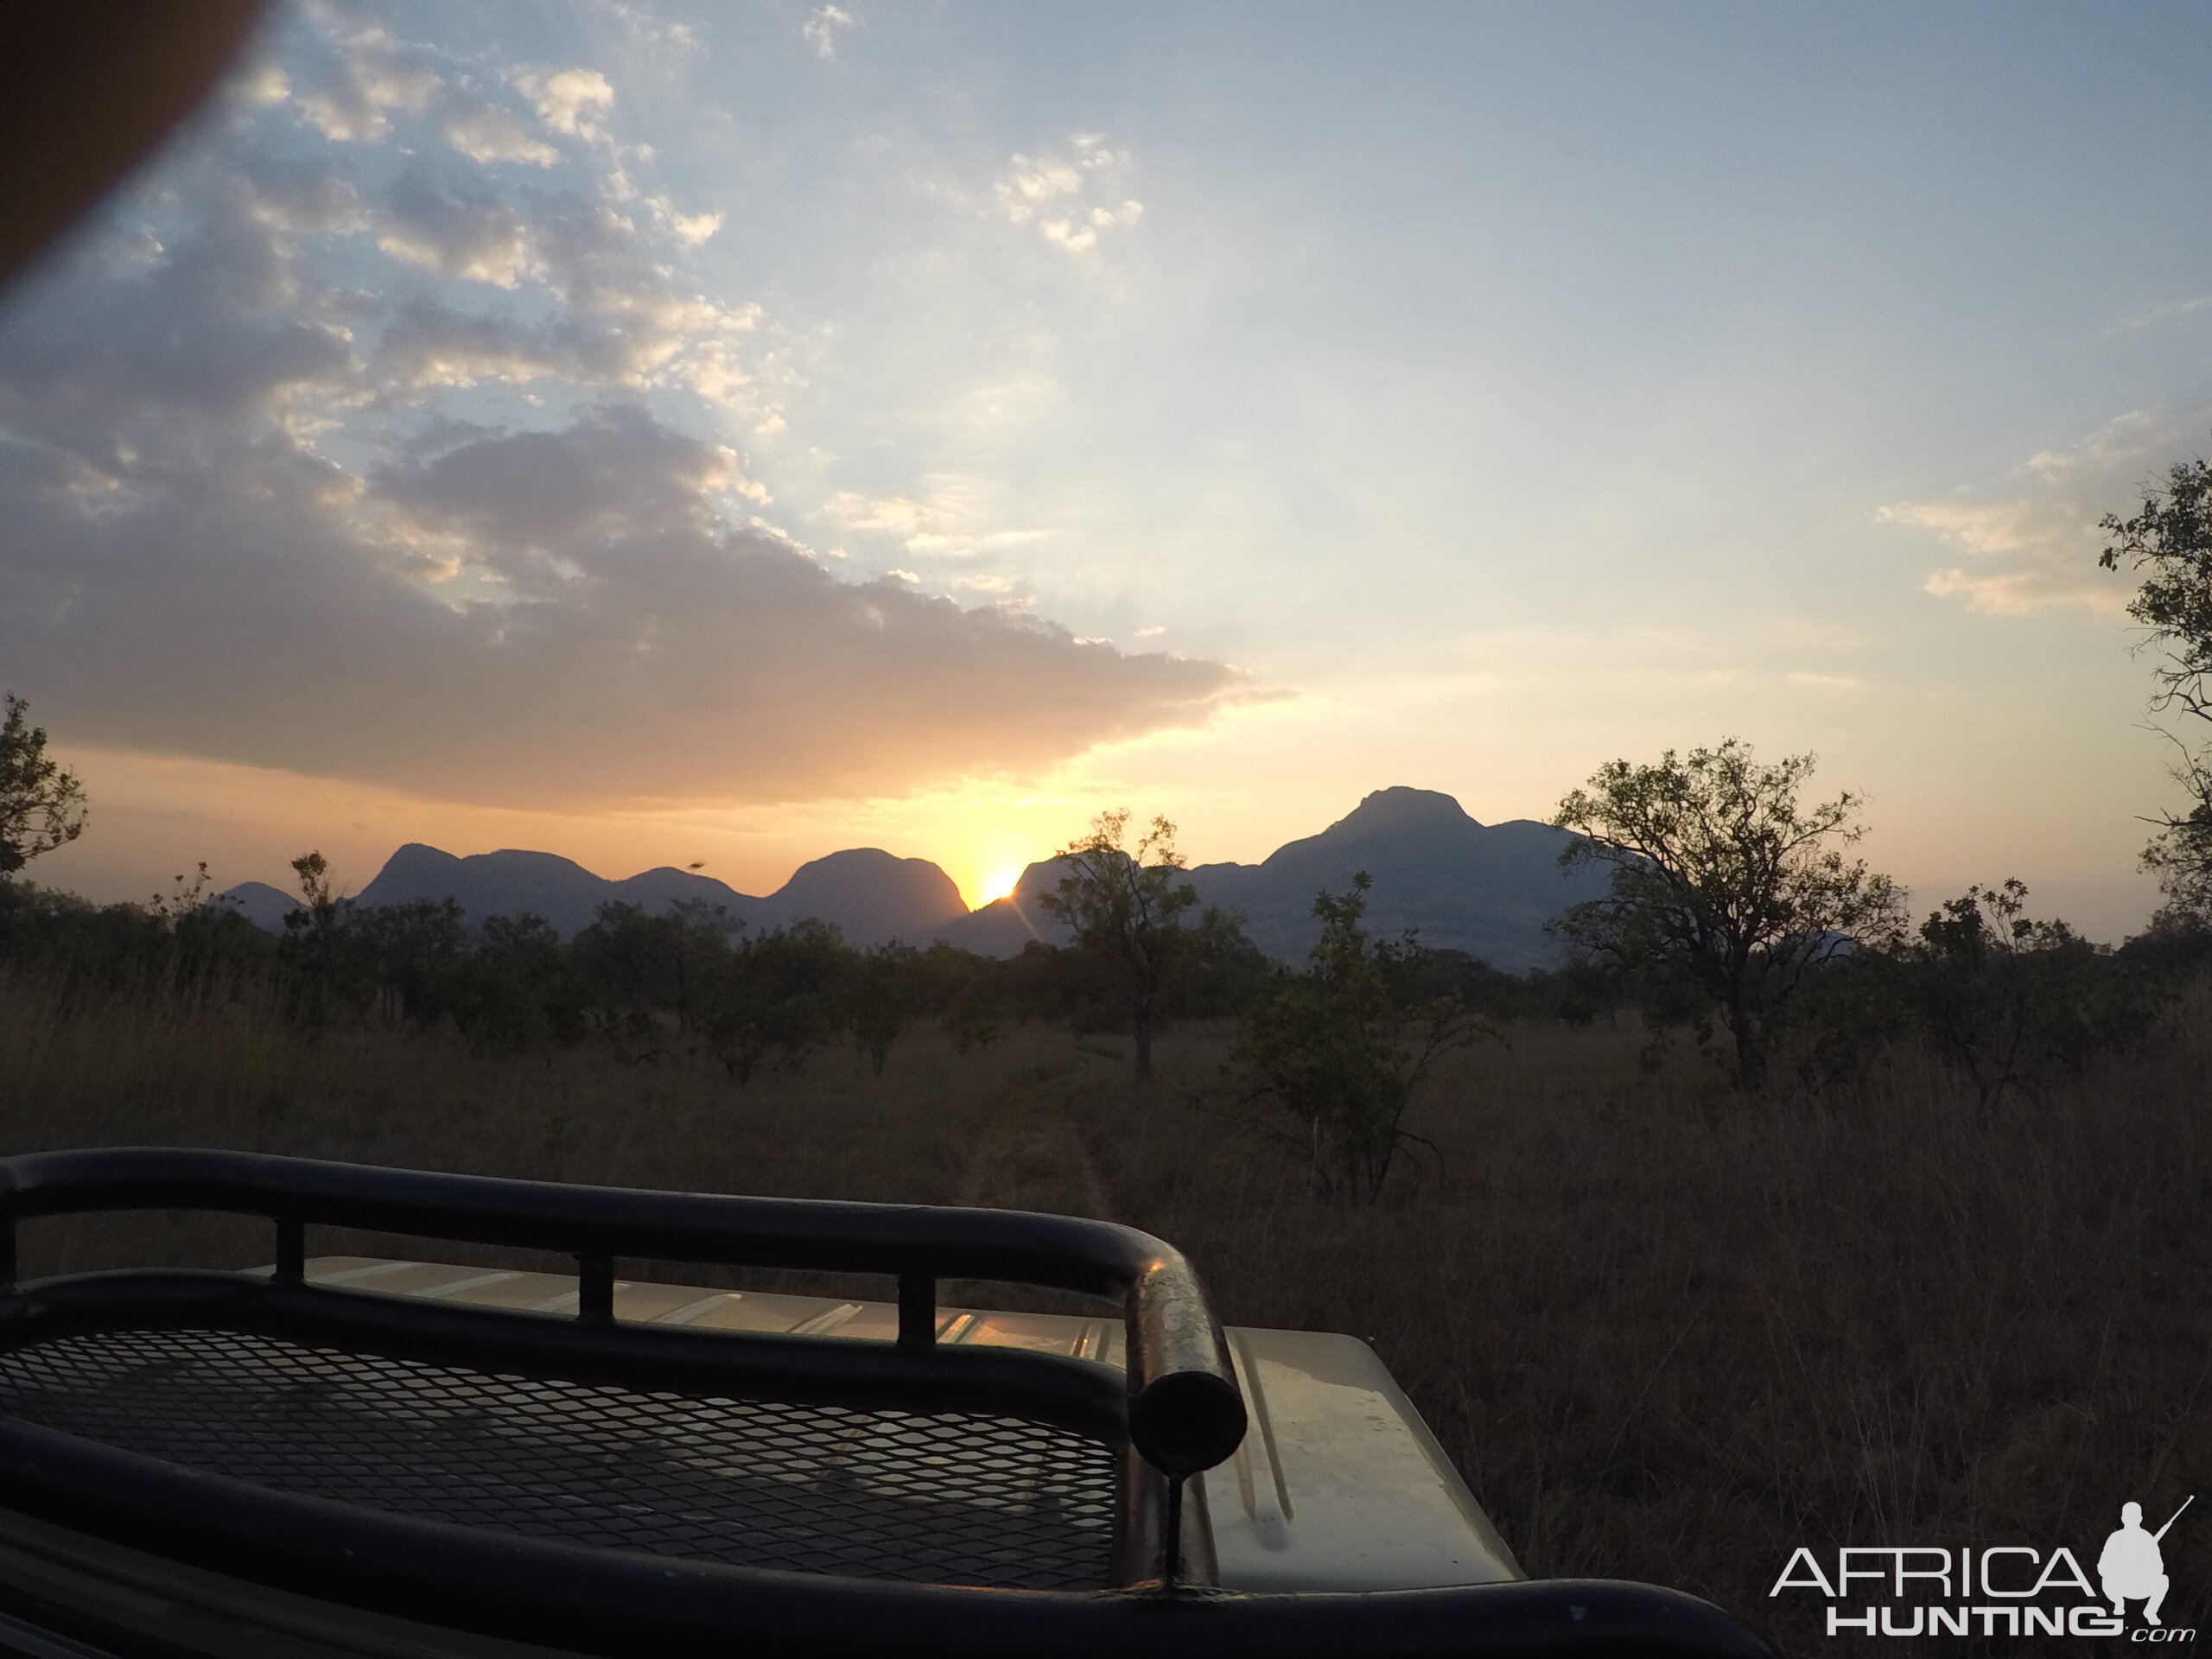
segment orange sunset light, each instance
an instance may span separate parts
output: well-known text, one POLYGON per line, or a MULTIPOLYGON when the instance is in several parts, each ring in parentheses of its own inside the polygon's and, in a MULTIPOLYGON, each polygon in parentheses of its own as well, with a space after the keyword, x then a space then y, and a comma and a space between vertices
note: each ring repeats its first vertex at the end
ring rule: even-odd
POLYGON ((1020 878, 1023 867, 1020 865, 992 867, 987 873, 971 877, 961 885, 963 896, 971 910, 979 908, 1013 892, 1020 878))

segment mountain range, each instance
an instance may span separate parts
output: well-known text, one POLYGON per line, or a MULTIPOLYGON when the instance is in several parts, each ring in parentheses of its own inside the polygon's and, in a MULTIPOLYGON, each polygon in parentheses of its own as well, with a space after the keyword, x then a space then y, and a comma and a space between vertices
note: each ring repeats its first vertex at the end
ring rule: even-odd
MULTIPOLYGON (((1464 950, 1510 973, 1554 964, 1560 952, 1544 925, 1570 905, 1605 891, 1602 868, 1559 868, 1567 833, 1528 819, 1484 826, 1447 794, 1395 786, 1368 795, 1351 813, 1317 835, 1287 843, 1259 864, 1214 863, 1187 872, 1202 901, 1243 913, 1249 936, 1270 956, 1300 962, 1319 933, 1311 909, 1317 892, 1344 890, 1359 870, 1372 877, 1366 916, 1371 931, 1389 938, 1413 927, 1427 945, 1464 950)), ((784 886, 766 896, 747 895, 711 877, 665 867, 613 881, 556 855, 513 849, 459 857, 419 842, 401 847, 352 903, 360 906, 453 899, 471 918, 527 912, 543 918, 565 938, 591 925, 601 904, 622 901, 657 911, 689 899, 721 906, 756 931, 812 918, 834 925, 854 944, 939 940, 994 957, 1014 955, 1033 938, 1061 944, 1067 935, 1037 903, 1062 877, 1058 860, 1033 862, 1007 896, 969 912, 952 880, 934 863, 868 848, 842 851, 802 866, 784 886)), ((269 884, 247 882, 217 897, 263 926, 277 931, 298 901, 269 884)))

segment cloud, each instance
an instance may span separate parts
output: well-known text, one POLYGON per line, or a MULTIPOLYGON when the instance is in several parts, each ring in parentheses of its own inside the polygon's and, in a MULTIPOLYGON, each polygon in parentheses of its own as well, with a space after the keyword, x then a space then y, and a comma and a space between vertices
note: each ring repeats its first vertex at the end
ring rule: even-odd
POLYGON ((664 200, 655 198, 652 202, 657 213, 681 243, 694 246, 709 239, 719 232, 725 216, 718 213, 705 213, 690 215, 679 214, 669 208, 664 200))
POLYGON ((1100 135, 1081 134, 1071 137, 1067 151, 1034 158, 1017 152, 992 189, 995 211, 1010 224, 1033 226, 1046 242, 1071 254, 1085 254, 1096 248, 1101 236, 1133 226, 1143 217, 1142 203, 1123 194, 1130 162, 1128 151, 1110 149, 1100 135))
POLYGON ((2115 333, 2161 326, 2167 322, 2190 316, 2212 307, 2212 293, 2162 303, 2146 308, 2124 319, 2117 327, 2115 333))
POLYGON ((290 97, 292 90, 289 80, 279 66, 272 62, 264 62, 233 75, 227 84, 227 95, 248 104, 265 105, 280 103, 290 97))
POLYGON ((720 227, 721 214, 682 215, 663 197, 641 194, 619 208, 572 189, 514 188, 480 171, 459 172, 420 156, 403 168, 374 202, 367 222, 387 255, 441 277, 536 296, 525 308, 488 311, 447 294, 402 289, 382 303, 383 325, 366 372, 381 397, 418 397, 429 391, 502 380, 521 385, 551 378, 599 390, 684 389, 761 428, 774 429, 782 416, 745 350, 760 315, 756 306, 721 302, 680 283, 677 257, 720 227))
POLYGON ((2157 474, 2197 445, 2212 417, 2212 405, 2139 410, 2122 416, 2077 445, 2040 452, 2012 469, 2000 486, 1964 487, 1936 499, 1897 503, 1878 511, 1878 519, 1935 531, 1967 556, 1966 563, 1937 569, 1924 579, 1923 590, 1940 597, 1961 597, 1972 610, 1999 615, 2022 614, 2063 606, 2116 613, 2127 601, 2128 586, 2096 565, 2107 537, 2096 526, 2107 513, 2132 512, 2157 474))
MULTIPOLYGON (((823 505, 823 513, 844 531, 879 534, 896 540, 905 551, 931 557, 963 559, 1048 540, 1050 532, 1038 529, 989 528, 988 493, 981 480, 957 474, 936 474, 921 480, 925 499, 902 495, 873 496, 845 490, 829 497, 823 505)), ((980 586, 980 582, 969 578, 962 585, 980 586)))
POLYGON ((632 45, 643 51, 662 58, 678 60, 700 49, 697 29, 692 24, 669 22, 647 7, 632 3, 627 0, 602 0, 602 10, 619 23, 632 45))
POLYGON ((378 497, 428 530, 460 537, 478 557, 493 561, 509 551, 571 552, 596 546, 610 537, 644 537, 683 533, 712 536, 717 520, 707 498, 745 484, 738 455, 728 447, 671 431, 635 405, 611 405, 590 411, 563 429, 491 434, 428 455, 420 452, 379 469, 373 480, 378 497))
POLYGON ((556 132, 596 141, 607 137, 605 121, 613 108, 613 91, 601 71, 574 68, 555 72, 538 69, 519 70, 513 78, 516 87, 531 99, 544 124, 556 132))
POLYGON ((458 802, 540 806, 654 798, 787 799, 895 792, 966 772, 1039 768, 1096 743, 1205 718, 1240 679, 1218 664, 1121 653, 1017 611, 962 607, 916 591, 909 580, 842 583, 776 537, 722 522, 710 498, 737 473, 731 451, 671 431, 638 408, 616 406, 554 431, 484 436, 429 458, 394 461, 367 483, 297 452, 237 459, 202 490, 157 492, 130 510, 87 512, 55 476, 6 480, 14 530, 0 573, 0 653, 52 717, 86 741, 353 779, 458 802))
POLYGON ((855 26, 855 18, 836 4, 825 4, 819 7, 802 26, 802 35, 821 58, 826 60, 835 57, 837 41, 841 35, 855 26))
POLYGON ((18 439, 67 451, 121 477, 194 454, 233 427, 279 419, 304 394, 344 382, 358 367, 345 304, 306 271, 283 219, 249 174, 232 173, 195 196, 190 228, 144 243, 150 257, 109 260, 97 246, 73 270, 56 273, 40 303, 19 306, 0 339, 0 426, 18 439))
POLYGON ((423 167, 411 167, 401 174, 385 195, 380 247, 388 254, 441 275, 512 289, 525 275, 537 276, 542 270, 521 214, 484 181, 434 180, 423 167))
POLYGON ((473 102, 448 112, 442 128, 444 137, 455 149, 479 163, 513 162, 550 168, 561 159, 557 149, 531 136, 522 119, 514 112, 487 103, 473 102))
POLYGON ((849 491, 836 493, 824 503, 824 512, 843 529, 881 531, 904 537, 920 532, 925 526, 944 522, 947 516, 943 509, 899 496, 873 498, 849 491))
POLYGON ((327 138, 346 143, 381 141, 390 130, 391 113, 422 111, 444 83, 420 49, 403 45, 379 26, 338 29, 327 43, 337 48, 312 62, 303 79, 257 77, 258 95, 274 100, 278 85, 287 86, 306 119, 327 138))
MULTIPOLYGON (((382 32, 317 24, 310 13, 283 63, 292 102, 237 105, 190 169, 169 171, 9 313, 0 340, 0 660, 53 726, 79 741, 351 779, 455 802, 514 805, 781 801, 899 793, 967 775, 1038 772, 1096 745, 1203 721, 1247 690, 1229 665, 1085 641, 1014 599, 963 606, 908 573, 853 582, 768 520, 739 434, 779 419, 757 307, 700 292, 684 276, 686 252, 716 216, 681 213, 648 188, 609 191, 614 90, 595 72, 461 72, 382 32), (500 121, 486 84, 519 87, 565 149, 500 121)), ((839 498, 831 518, 949 551, 1035 534, 986 523, 975 481, 945 478, 903 496, 839 498)))

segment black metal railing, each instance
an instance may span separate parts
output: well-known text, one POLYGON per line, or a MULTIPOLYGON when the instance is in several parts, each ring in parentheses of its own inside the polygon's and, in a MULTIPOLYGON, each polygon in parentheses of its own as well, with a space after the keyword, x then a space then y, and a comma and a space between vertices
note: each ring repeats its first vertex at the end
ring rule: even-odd
POLYGON ((554 1252, 577 1261, 579 1320, 611 1323, 615 1262, 620 1258, 883 1274, 898 1281, 899 1347, 911 1352, 935 1347, 938 1281, 958 1277, 1054 1287, 1119 1299, 1125 1306, 1129 1440, 1162 1475, 1177 1481, 1226 1460, 1243 1440, 1246 1415, 1225 1343, 1195 1273, 1180 1253, 1158 1238, 1110 1223, 1025 1212, 650 1192, 382 1168, 250 1153, 170 1148, 115 1148, 33 1154, 0 1160, 0 1291, 14 1285, 16 1224, 41 1216, 136 1209, 208 1211, 269 1217, 276 1225, 276 1282, 301 1283, 309 1224, 554 1252))
MULTIPOLYGON (((245 1582, 451 1629, 601 1655, 721 1656, 730 1652, 1150 1658, 1637 1654, 1700 1659, 1772 1659, 1763 1639, 1706 1602, 1644 1585, 1558 1580, 1366 1593, 1236 1593, 1209 1587, 1202 1527, 1179 1535, 1182 1483, 1231 1456, 1245 1432, 1245 1410, 1220 1328, 1187 1262, 1157 1238, 1109 1224, 1033 1214, 635 1192, 373 1168, 238 1153, 143 1148, 40 1154, 0 1160, 0 1370, 17 1354, 26 1376, 118 1365, 148 1389, 168 1387, 165 1359, 144 1366, 126 1356, 162 1348, 130 1332, 244 1332, 245 1345, 195 1336, 176 1347, 296 1366, 309 1351, 453 1380, 463 1372, 560 1380, 542 1410, 591 1410, 592 1388, 716 1399, 771 1399, 908 1412, 990 1414, 1069 1428, 1116 1450, 1118 1477, 1112 1569, 1097 1589, 1031 1589, 844 1577, 569 1541, 252 1483, 232 1471, 76 1432, 69 1389, 29 1382, 38 1409, 0 1413, 0 1510, 245 1582), (614 1266, 621 1259, 881 1274, 899 1286, 896 1342, 708 1332, 613 1319, 614 1266), (575 1260, 579 1307, 572 1319, 372 1294, 304 1281, 310 1225, 559 1252, 575 1260), (273 1274, 137 1270, 14 1282, 16 1225, 38 1217, 132 1209, 214 1211, 266 1217, 276 1228, 273 1274), (937 1284, 951 1278, 1031 1283, 1122 1299, 1127 1324, 1127 1376, 1066 1357, 937 1344, 937 1284)), ((38 1586, 3 1580, 0 1611, 68 1621, 38 1586)))

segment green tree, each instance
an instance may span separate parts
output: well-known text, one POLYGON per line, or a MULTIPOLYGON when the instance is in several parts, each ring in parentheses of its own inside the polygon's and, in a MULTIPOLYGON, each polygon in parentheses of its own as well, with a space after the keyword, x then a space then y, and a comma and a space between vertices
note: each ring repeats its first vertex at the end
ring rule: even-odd
POLYGON ((450 898, 348 909, 343 925, 372 1002, 381 1019, 431 1028, 449 1014, 458 1019, 469 1000, 466 984, 472 950, 470 931, 458 901, 450 898))
POLYGON ((1763 1084, 1779 1026, 1809 971, 1857 946, 1890 944, 1901 931, 1904 896, 1891 880, 1846 854, 1865 832, 1856 819, 1863 801, 1852 792, 1808 808, 1797 798, 1815 765, 1812 755, 1789 756, 1772 766, 1757 763, 1749 745, 1733 738, 1681 758, 1669 749, 1656 765, 1611 761, 1562 800, 1552 822, 1578 836, 1560 855, 1563 867, 1593 861, 1612 866, 1610 894, 1574 906, 1554 925, 1570 944, 1638 975, 1671 979, 1710 1001, 1733 1039, 1739 1079, 1749 1089, 1763 1084))
POLYGON ((2118 1046, 2140 1031, 2155 1014, 2157 1006, 2139 978, 2062 921, 2031 919, 2024 912, 2028 888, 2015 878, 1987 889, 1974 886, 1929 916, 1914 941, 1897 954, 1904 970, 1900 1005, 1907 1020, 1918 1027, 1939 1056, 1972 1083, 1983 1109, 1993 1109, 2008 1090, 2034 1090, 2054 1065, 2078 1070, 2091 1056, 2118 1046))
POLYGON ((832 1033, 845 1003, 850 968, 856 955, 843 944, 835 928, 811 918, 735 942, 704 963, 698 986, 696 1027, 733 1082, 744 1084, 770 1052, 779 1052, 786 1065, 798 1066, 807 1049, 832 1033))
POLYGON ((1174 846, 1175 825, 1158 817, 1132 851, 1124 847, 1130 813, 1123 808, 1095 817, 1090 835, 1061 849, 1056 856, 1066 869, 1054 893, 1039 896, 1042 909, 1072 930, 1076 947, 1108 964, 1123 996, 1134 1040, 1135 1073, 1141 1079, 1151 1075, 1153 1042, 1161 998, 1184 937, 1178 918, 1198 901, 1195 887, 1177 880, 1185 862, 1174 846))
POLYGON ((1245 930, 1246 918, 1240 912, 1211 905, 1204 907, 1195 925, 1186 930, 1182 947, 1177 953, 1166 992, 1166 1004, 1178 1017, 1213 1018, 1240 1015, 1276 988, 1284 970, 1251 940, 1245 930))
MULTIPOLYGON (((2142 581, 2128 607, 2129 615, 2149 630, 2144 645, 2158 647, 2164 658, 2154 671, 2153 713, 2172 710, 2198 721, 2212 721, 2212 465, 2200 458, 2171 466, 2164 485, 2147 493, 2136 515, 2107 515, 2100 524, 2109 538, 2099 558, 2103 568, 2142 573, 2142 581)), ((2212 766, 2204 750, 2175 735, 2179 758, 2171 770, 2190 803, 2183 810, 2161 813, 2152 820, 2159 830, 2144 854, 2143 865, 2158 875, 2172 919, 2212 925, 2212 766)))
POLYGON ((977 975, 966 979, 954 992, 944 1007, 942 1026, 957 1052, 963 1056, 996 1042, 1004 1033, 1003 1009, 988 975, 977 975))
POLYGON ((918 1003, 919 954, 913 947, 894 941, 871 948, 861 955, 854 967, 849 988, 847 1018, 858 1051, 868 1058, 874 1074, 881 1076, 891 1049, 913 1016, 918 1003))
POLYGON ((586 1021, 626 1064, 657 1064, 663 1055, 664 1015, 672 1016, 677 1033, 692 1036, 742 923, 722 906, 688 900, 656 912, 626 902, 610 901, 599 906, 594 923, 578 935, 570 946, 571 961, 587 994, 586 1021))
POLYGON ((1248 1014, 1231 1065, 1245 1079, 1247 1103, 1272 1103, 1296 1120, 1312 1181, 1324 1193, 1377 1198, 1402 1146, 1420 1140, 1402 1127, 1404 1116, 1428 1069, 1440 1054, 1495 1032, 1469 1014, 1456 995, 1431 998, 1408 1008, 1392 993, 1412 942, 1374 942, 1362 923, 1370 878, 1362 871, 1347 893, 1318 893, 1313 911, 1323 925, 1305 974, 1291 980, 1248 1014))
POLYGON ((1023 965, 1051 961, 1073 955, 1033 941, 1015 963, 1001 963, 938 940, 912 959, 912 977, 918 1007, 937 1017, 943 1031, 961 1055, 990 1044, 1002 1036, 1007 984, 1023 965))
POLYGON ((31 859, 77 839, 85 826, 88 809, 79 779, 47 756, 47 731, 28 724, 28 702, 11 693, 5 696, 5 717, 0 721, 0 876, 13 875, 31 859))
POLYGON ((568 1044, 580 1040, 588 1027, 586 992, 555 928, 538 916, 524 913, 484 917, 454 991, 453 1012, 462 1033, 474 1047, 493 1052, 521 1052, 552 1041, 568 1044))

